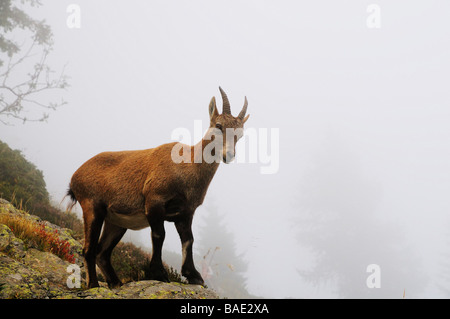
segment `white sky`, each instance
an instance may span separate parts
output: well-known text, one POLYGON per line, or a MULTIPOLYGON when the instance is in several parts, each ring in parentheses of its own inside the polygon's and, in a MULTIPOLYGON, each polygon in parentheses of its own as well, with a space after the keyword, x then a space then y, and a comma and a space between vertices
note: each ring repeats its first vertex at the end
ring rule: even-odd
MULTIPOLYGON (((246 95, 249 102, 247 128, 279 128, 280 170, 274 175, 260 175, 261 163, 221 165, 210 187, 206 201, 212 201, 226 217, 227 226, 235 234, 239 252, 245 252, 250 267, 247 273, 249 292, 267 297, 333 297, 329 288, 313 289, 298 276, 297 269, 311 262, 296 238, 298 228, 294 222, 302 212, 302 179, 310 173, 320 151, 327 147, 330 137, 351 153, 363 177, 379 186, 381 195, 377 195, 376 218, 397 227, 432 279, 426 289, 416 296, 443 297, 434 282, 439 278, 439 264, 447 251, 443 242, 448 241, 450 174, 450 26, 448 1, 376 1, 381 9, 381 29, 369 29, 366 24, 368 1, 63 1, 45 1, 35 14, 45 19, 52 27, 55 43, 50 62, 53 68, 59 70, 65 65, 71 87, 62 95, 69 104, 51 113, 47 124, 30 123, 0 128, 0 137, 13 148, 20 150, 43 171, 51 195, 58 203, 63 197, 72 174, 86 160, 102 151, 149 148, 170 141, 171 131, 178 127, 194 128, 194 120, 208 121, 208 103, 213 94, 221 102, 218 86, 222 86, 229 96, 233 114, 239 113, 246 95), (68 29, 66 8, 73 2, 81 7, 81 29, 68 29)), ((166 249, 179 250, 178 235, 168 230, 166 249)), ((206 210, 199 207, 193 224, 199 223, 206 210)), ((360 195, 357 191, 343 201, 351 202, 360 195)), ((322 186, 327 187, 326 177, 322 186)))

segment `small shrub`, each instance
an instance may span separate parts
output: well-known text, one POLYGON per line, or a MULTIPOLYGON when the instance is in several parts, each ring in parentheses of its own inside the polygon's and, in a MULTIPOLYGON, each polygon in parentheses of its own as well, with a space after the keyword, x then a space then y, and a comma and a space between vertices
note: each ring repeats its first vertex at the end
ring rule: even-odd
POLYGON ((79 240, 84 237, 83 223, 77 216, 74 212, 65 212, 58 209, 49 204, 36 203, 32 207, 32 214, 36 215, 45 220, 51 223, 59 226, 63 228, 67 228, 72 230, 73 237, 79 240))
MULTIPOLYGON (((149 272, 150 267, 151 255, 140 248, 131 243, 126 243, 120 242, 113 251, 111 259, 112 264, 119 278, 124 282, 144 280, 147 280, 152 278, 150 271, 149 272)), ((164 263, 164 266, 168 272, 170 282, 187 283, 176 269, 164 263)))
POLYGON ((71 253, 71 247, 69 242, 60 238, 57 229, 52 230, 48 230, 43 222, 34 221, 26 218, 4 214, 0 214, 0 224, 4 224, 8 226, 14 234, 17 237, 23 240, 27 246, 50 252, 72 263, 75 262, 74 254, 71 253))

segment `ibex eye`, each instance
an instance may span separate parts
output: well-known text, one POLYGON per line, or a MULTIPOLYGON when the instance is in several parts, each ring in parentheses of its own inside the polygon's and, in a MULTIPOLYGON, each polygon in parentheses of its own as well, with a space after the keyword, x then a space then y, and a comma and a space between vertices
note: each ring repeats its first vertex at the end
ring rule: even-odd
POLYGON ((216 126, 216 128, 222 131, 222 129, 223 129, 221 124, 219 123, 217 123, 216 126))

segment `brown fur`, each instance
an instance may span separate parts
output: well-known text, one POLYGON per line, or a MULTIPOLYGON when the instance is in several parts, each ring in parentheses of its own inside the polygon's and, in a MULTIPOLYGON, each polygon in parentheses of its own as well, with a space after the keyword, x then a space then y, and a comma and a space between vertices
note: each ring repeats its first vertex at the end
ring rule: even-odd
MULTIPOLYGON (((150 266, 154 279, 168 281, 167 273, 162 265, 161 250, 165 235, 164 220, 175 222, 183 247, 183 260, 182 273, 190 283, 203 284, 203 280, 193 264, 192 249, 193 237, 191 229, 192 218, 197 207, 203 203, 208 187, 220 163, 194 163, 193 159, 200 154, 209 143, 213 143, 214 139, 204 139, 196 146, 190 146, 192 162, 175 164, 171 157, 171 152, 176 143, 168 143, 152 149, 133 151, 109 152, 100 153, 87 161, 72 176, 68 193, 72 200, 71 207, 78 201, 82 207, 85 230, 84 254, 87 271, 88 287, 97 287, 98 283, 95 268, 96 262, 103 272, 110 287, 117 286, 121 284, 110 263, 111 252, 127 229, 139 229, 150 226, 152 231, 153 254, 150 266), (99 241, 102 226, 104 230, 99 241)), ((209 105, 210 117, 210 128, 207 134, 212 132, 219 122, 225 133, 225 128, 242 128, 248 117, 239 116, 235 118, 229 114, 218 114, 214 97, 209 105)), ((224 137, 223 158, 225 162, 226 140, 224 137)))

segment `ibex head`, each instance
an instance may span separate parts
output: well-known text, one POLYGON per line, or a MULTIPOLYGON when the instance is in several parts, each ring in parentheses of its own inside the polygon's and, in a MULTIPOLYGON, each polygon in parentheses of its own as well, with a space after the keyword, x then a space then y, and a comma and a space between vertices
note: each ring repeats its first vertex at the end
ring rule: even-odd
POLYGON ((243 135, 243 125, 249 119, 249 115, 245 116, 247 109, 248 102, 246 96, 245 98, 244 105, 238 116, 234 117, 231 113, 230 103, 226 94, 220 86, 219 88, 222 96, 223 104, 222 114, 219 114, 216 104, 215 97, 212 98, 209 105, 210 125, 210 129, 212 129, 214 137, 222 136, 222 139, 218 139, 218 141, 222 141, 222 145, 217 145, 222 151, 222 159, 224 163, 229 163, 234 160, 235 154, 235 147, 236 143, 243 135))

